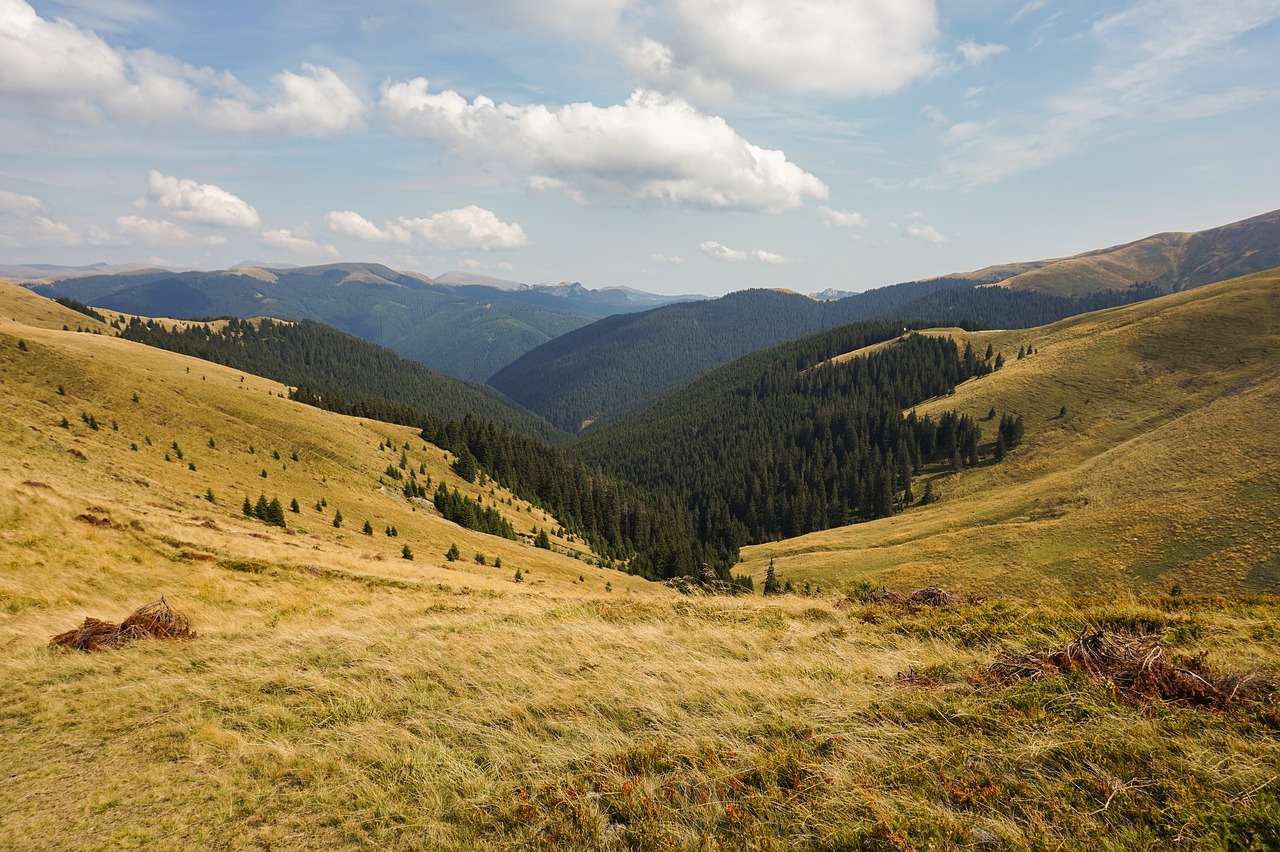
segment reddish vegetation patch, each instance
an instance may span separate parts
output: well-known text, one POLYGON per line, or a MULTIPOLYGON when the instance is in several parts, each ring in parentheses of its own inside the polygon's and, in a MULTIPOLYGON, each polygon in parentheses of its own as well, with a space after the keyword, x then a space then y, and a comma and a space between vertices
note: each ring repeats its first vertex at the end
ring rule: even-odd
POLYGON ((50 641, 51 646, 89 652, 118 647, 145 638, 169 639, 173 640, 195 638, 196 634, 191 628, 187 617, 175 612, 162 595, 159 600, 136 610, 121 623, 106 622, 92 617, 86 618, 79 628, 54 636, 50 641))
POLYGON ((23 480, 21 484, 28 487, 39 489, 50 489, 50 486, 44 482, 28 480, 23 480))
POLYGON ((109 518, 95 516, 95 515, 87 513, 75 516, 75 520, 86 523, 90 525, 102 528, 111 528, 113 525, 109 518))

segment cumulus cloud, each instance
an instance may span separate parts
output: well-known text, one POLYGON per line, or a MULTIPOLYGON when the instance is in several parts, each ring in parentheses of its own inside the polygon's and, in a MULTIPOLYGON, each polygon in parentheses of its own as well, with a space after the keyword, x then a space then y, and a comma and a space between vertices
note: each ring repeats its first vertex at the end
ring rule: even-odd
POLYGON ((158 220, 136 215, 118 216, 115 223, 123 235, 136 239, 151 248, 199 244, 212 245, 220 245, 226 242, 224 237, 216 236, 198 237, 175 223, 164 220, 158 220))
POLYGON ((659 253, 653 253, 650 258, 652 262, 663 264, 676 265, 680 265, 686 262, 684 258, 678 255, 669 256, 659 253))
MULTIPOLYGON (((392 240, 402 235, 407 237, 407 233, 402 230, 394 230, 390 227, 383 229, 354 211, 332 211, 326 215, 326 222, 330 230, 337 234, 367 242, 384 242, 392 240)), ((401 242, 408 241, 401 238, 401 242)))
POLYGON ((411 218, 401 216, 395 223, 389 222, 380 227, 354 211, 331 211, 326 218, 327 226, 335 233, 367 242, 394 242, 407 243, 416 237, 432 248, 442 251, 518 249, 528 245, 530 241, 519 223, 505 223, 492 211, 473 205, 468 206, 433 214, 427 217, 411 218))
POLYGON ((817 209, 825 228, 833 227, 846 229, 865 228, 871 223, 865 216, 857 212, 833 209, 825 206, 819 206, 817 209))
POLYGON ((793 262, 790 258, 763 250, 758 250, 749 251, 733 249, 715 241, 708 240, 700 243, 699 248, 703 253, 715 259, 726 262, 743 262, 752 261, 770 264, 787 264, 793 262))
POLYGON ((149 175, 149 189, 151 199, 159 204, 161 208, 175 217, 199 224, 236 228, 252 228, 258 226, 260 219, 256 209, 235 195, 213 184, 200 184, 193 180, 167 176, 156 170, 150 170, 149 175))
POLYGON ((744 87, 820 92, 842 96, 866 96, 891 93, 932 70, 936 62, 933 46, 938 36, 937 14, 933 0, 797 0, 782 4, 772 0, 665 0, 659 7, 667 14, 659 21, 674 26, 669 46, 673 57, 669 65, 744 87))
POLYGON ((553 110, 543 105, 521 106, 497 103, 482 96, 469 101, 454 91, 430 93, 426 78, 383 85, 381 104, 391 128, 445 147, 456 155, 487 163, 521 164, 541 178, 543 187, 555 186, 594 194, 616 195, 699 208, 755 210, 784 210, 800 206, 805 198, 826 198, 827 186, 791 162, 782 151, 762 149, 744 140, 722 118, 702 114, 683 99, 647 90, 637 90, 624 104, 600 107, 590 103, 569 104, 553 110))
POLYGON ((0 190, 0 215, 13 216, 21 216, 38 214, 47 210, 44 202, 33 196, 19 194, 4 190, 0 190))
POLYGON ((224 130, 265 132, 282 135, 328 136, 364 127, 366 106, 360 96, 332 70, 326 67, 304 63, 301 75, 284 70, 272 79, 277 91, 261 105, 238 98, 217 99, 211 103, 208 121, 215 128, 224 130))
POLYGON ((129 50, 112 45, 95 32, 62 19, 50 20, 40 17, 26 0, 0 0, 0 96, 15 99, 32 108, 97 121, 106 116, 153 124, 179 120, 216 130, 322 136, 362 127, 366 108, 358 94, 329 68, 304 63, 300 74, 284 70, 273 79, 274 91, 268 96, 259 95, 227 72, 191 66, 152 50, 129 50))
POLYGON ((297 232, 287 229, 270 229, 262 231, 261 240, 264 245, 301 254, 314 255, 324 254, 334 257, 338 255, 336 248, 331 245, 323 245, 312 239, 302 230, 297 232))
POLYGON ((934 226, 920 222, 914 222, 907 225, 905 231, 908 237, 922 242, 926 242, 938 246, 944 244, 947 240, 934 226))
POLYGON ((86 243, 99 244, 105 241, 101 229, 94 227, 90 229, 87 237, 67 224, 50 218, 47 205, 39 198, 0 189, 0 221, 3 225, 0 229, 0 247, 12 250, 45 246, 65 247, 82 245, 86 243))
POLYGON ((975 68, 979 67, 991 59, 1009 51, 1007 46, 995 43, 981 44, 971 39, 958 43, 956 50, 970 67, 975 68))

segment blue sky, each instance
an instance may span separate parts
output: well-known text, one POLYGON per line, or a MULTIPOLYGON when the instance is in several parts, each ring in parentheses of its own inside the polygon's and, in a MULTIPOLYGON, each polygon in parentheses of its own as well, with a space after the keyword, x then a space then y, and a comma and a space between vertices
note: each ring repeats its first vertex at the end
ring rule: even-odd
POLYGON ((0 0, 0 263, 143 262, 215 269, 246 260, 299 264, 369 260, 432 274, 457 269, 518 280, 719 294, 746 287, 856 290, 998 263, 1067 255, 1170 230, 1198 230, 1280 208, 1280 0, 1122 2, 869 0, 529 0, 195 3, 174 0, 0 0))

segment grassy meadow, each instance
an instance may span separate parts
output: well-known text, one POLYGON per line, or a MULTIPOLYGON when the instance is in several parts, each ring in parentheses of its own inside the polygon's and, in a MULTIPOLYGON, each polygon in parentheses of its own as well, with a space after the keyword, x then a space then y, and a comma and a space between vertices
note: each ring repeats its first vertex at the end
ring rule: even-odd
MULTIPOLYGON (((577 544, 554 536, 555 551, 466 531, 383 482, 403 452, 420 475, 495 504, 523 535, 556 523, 506 493, 462 482, 410 429, 319 412, 283 399, 284 387, 238 372, 114 339, 93 321, 10 287, 0 290, 0 849, 1271 849, 1280 844, 1280 719, 1274 702, 1228 702, 1222 710, 1137 697, 1086 672, 1014 681, 992 676, 1000 656, 1061 647, 1092 625, 1159 642, 1173 660, 1251 675, 1265 688, 1279 677, 1280 600, 1241 593, 1246 560, 1219 555, 1268 546, 1276 515, 1228 516, 1209 558, 1136 580, 1129 558, 1091 590, 1085 568, 1094 557, 1108 570, 1108 535, 1189 523, 1225 499, 1162 512, 1155 504, 1125 511, 1118 493, 1179 494, 1192 475, 1223 475, 1273 501, 1273 462, 1177 451, 1176 429, 1197 435, 1196 418, 1269 447, 1252 417, 1276 394, 1247 351, 1224 347, 1191 366, 1154 348, 1157 321, 1180 335, 1208 318, 1114 313, 1032 334, 989 334, 1010 363, 938 404, 1004 410, 1027 404, 1028 439, 1003 465, 941 477, 942 502, 883 522, 762 547, 749 554, 756 569, 773 554, 784 577, 813 578, 824 593, 770 598, 694 597, 593 565, 577 544), (117 620, 163 594, 200 635, 89 654, 57 651, 47 645, 87 616, 117 620), (933 582, 988 597, 945 608, 861 603, 851 581, 933 582), (1116 362, 1107 374, 1066 376, 1049 368, 1088 355, 1090 339, 1113 340, 1116 362), (261 494, 301 504, 282 530, 244 517, 240 504, 261 494), (1134 483, 1129 466, 1152 460, 1177 466, 1161 482, 1134 483), (1187 399, 1179 412, 1160 412, 1156 392, 1187 399), (1190 594, 1171 597, 1161 585, 1176 577, 1190 594), (1020 338, 1034 342, 1036 354, 1016 362, 1020 338)), ((1253 305, 1231 309, 1261 324, 1275 284, 1240 286, 1253 305)))

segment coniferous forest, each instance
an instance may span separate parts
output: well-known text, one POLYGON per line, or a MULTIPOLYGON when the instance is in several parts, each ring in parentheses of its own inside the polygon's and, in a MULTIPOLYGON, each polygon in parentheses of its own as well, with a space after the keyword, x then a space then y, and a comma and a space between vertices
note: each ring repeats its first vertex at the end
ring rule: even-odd
POLYGON ((931 465, 966 466, 979 463, 980 425, 970 417, 949 413, 936 420, 901 412, 929 398, 948 394, 958 383, 993 371, 996 359, 979 356, 970 346, 960 351, 953 339, 919 334, 899 335, 903 327, 893 322, 851 325, 756 354, 713 372, 644 413, 583 437, 577 449, 587 461, 648 488, 677 494, 697 517, 700 536, 730 551, 743 545, 890 515, 915 499, 911 478, 931 465), (883 341, 893 341, 865 356, 830 362, 835 356, 883 341))
MULTIPOLYGON (((652 408, 558 448, 545 439, 564 436, 536 418, 474 388, 433 373, 370 344, 315 323, 227 321, 220 329, 198 324, 179 329, 135 318, 122 329, 122 336, 259 374, 292 386, 292 399, 347 414, 415 426, 423 438, 459 456, 459 468, 479 471, 558 517, 566 531, 580 536, 607 562, 652 579, 692 576, 730 581, 740 546, 891 515, 917 499, 912 478, 930 468, 973 465, 983 460, 981 426, 971 418, 948 412, 936 420, 901 412, 998 368, 999 355, 978 354, 946 337, 908 333, 900 322, 855 323, 749 355, 708 374, 652 408), (836 357, 881 343, 865 357, 836 357)), ((497 517, 485 517, 453 491, 436 489, 436 509, 456 523, 507 537, 514 533, 497 517)), ((1021 436, 1008 414, 992 444, 1001 458, 1021 436)))

